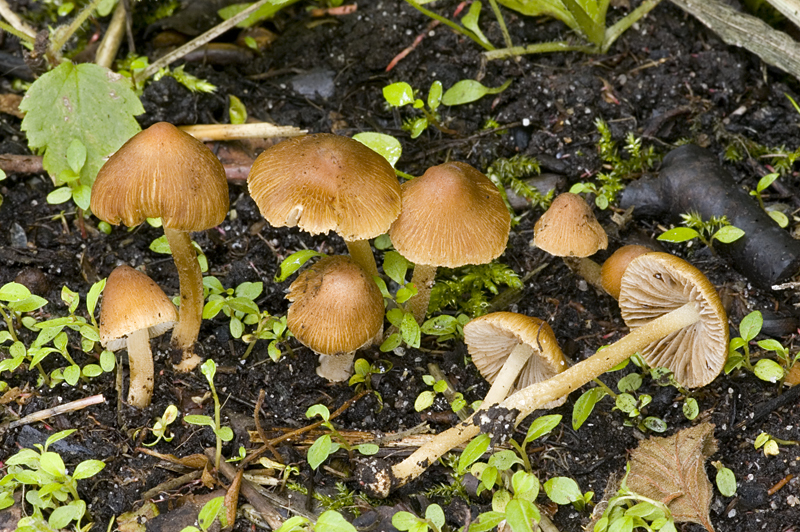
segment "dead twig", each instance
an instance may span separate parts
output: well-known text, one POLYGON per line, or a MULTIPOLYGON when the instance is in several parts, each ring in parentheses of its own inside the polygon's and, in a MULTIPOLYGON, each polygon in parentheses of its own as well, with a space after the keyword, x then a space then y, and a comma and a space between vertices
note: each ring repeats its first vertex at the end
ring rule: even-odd
POLYGON ((92 396, 78 400, 51 408, 45 409, 26 416, 8 424, 8 428, 11 429, 38 421, 42 421, 51 417, 58 415, 83 409, 89 406, 105 402, 105 397, 101 394, 92 396))

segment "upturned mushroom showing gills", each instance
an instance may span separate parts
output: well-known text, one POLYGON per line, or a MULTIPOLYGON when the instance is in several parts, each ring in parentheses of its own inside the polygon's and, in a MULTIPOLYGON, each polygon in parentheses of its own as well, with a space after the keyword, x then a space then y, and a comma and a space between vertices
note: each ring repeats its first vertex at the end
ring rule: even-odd
POLYGON ((485 264, 497 258, 505 250, 510 229, 510 215, 497 188, 484 174, 467 164, 459 162, 450 162, 429 168, 424 174, 401 185, 403 210, 388 232, 396 251, 415 264, 412 281, 418 292, 407 303, 407 309, 412 312, 417 322, 422 323, 426 314, 437 267, 454 268, 471 264, 485 264))
MULTIPOLYGON (((485 409, 505 399, 510 390, 522 389, 534 383, 543 381, 567 369, 566 361, 550 326, 538 318, 510 312, 496 312, 473 319, 464 326, 464 339, 473 362, 484 378, 492 384, 480 408, 485 409)), ((567 401, 565 397, 547 405, 546 408, 553 408, 567 401)))
POLYGON ((383 296, 372 278, 368 276, 361 266, 349 257, 339 256, 326 256, 299 275, 292 284, 286 297, 291 303, 287 315, 287 327, 299 341, 320 355, 320 365, 317 370, 318 375, 332 382, 340 382, 349 378, 352 373, 354 353, 359 349, 369 344, 382 328, 384 316, 383 296))
POLYGON ((122 265, 116 268, 109 276, 104 289, 99 328, 100 342, 107 350, 114 351, 127 348, 128 352, 130 372, 130 384, 128 394, 128 404, 137 408, 144 408, 149 405, 153 394, 154 368, 150 344, 150 338, 158 336, 172 328, 178 317, 175 307, 156 283, 146 275, 126 265, 122 265))
POLYGON ((204 299, 201 270, 191 242, 190 232, 206 230, 219 224, 225 219, 229 205, 228 188, 224 167, 214 154, 202 143, 168 123, 160 122, 134 136, 112 155, 99 172, 92 188, 91 209, 98 218, 115 225, 121 222, 130 227, 138 225, 148 218, 160 218, 178 271, 180 286, 180 300, 179 321, 173 332, 172 341, 184 354, 178 370, 191 371, 201 359, 192 351, 200 329, 204 299))
MULTIPOLYGON (((702 386, 712 381, 722 369, 728 352, 728 329, 727 318, 716 290, 701 272, 683 260, 665 253, 654 252, 641 255, 631 261, 623 276, 619 301, 623 317, 631 329, 628 335, 586 359, 545 381, 533 384, 513 394, 496 406, 499 412, 518 411, 517 424, 536 409, 543 408, 547 403, 561 398, 622 362, 639 350, 650 364, 669 367, 680 385, 691 388, 702 386)), ((380 469, 376 476, 384 480, 381 484, 365 483, 365 490, 376 496, 386 496, 390 491, 416 477, 445 452, 477 435, 482 430, 469 419, 438 435, 401 462, 387 469, 380 469)))
POLYGON ((248 187, 251 195, 265 219, 274 227, 295 226, 314 235, 335 231, 343 238, 353 259, 371 276, 377 275, 377 267, 368 240, 386 232, 401 210, 400 186, 393 168, 385 158, 356 140, 331 134, 317 134, 287 140, 269 148, 260 154, 253 165, 248 177, 248 187))

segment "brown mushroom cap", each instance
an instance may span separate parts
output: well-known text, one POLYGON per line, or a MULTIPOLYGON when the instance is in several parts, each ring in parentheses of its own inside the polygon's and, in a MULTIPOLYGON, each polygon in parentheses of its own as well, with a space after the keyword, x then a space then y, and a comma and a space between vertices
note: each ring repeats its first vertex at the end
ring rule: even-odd
POLYGON ((601 268, 601 283, 604 290, 615 299, 619 299, 620 289, 622 277, 628 265, 632 260, 640 255, 651 252, 654 250, 638 245, 626 245, 616 250, 603 264, 601 268))
POLYGON ((464 326, 464 338, 473 362, 485 379, 491 383, 495 382, 496 377, 511 353, 517 346, 522 345, 532 354, 520 373, 512 392, 524 388, 533 383, 546 380, 567 368, 566 360, 551 328, 547 323, 537 318, 510 312, 495 312, 472 320, 464 326))
POLYGON ((170 329, 178 319, 176 308, 158 285, 145 274, 126 265, 122 265, 113 270, 107 280, 105 285, 99 325, 100 341, 103 346, 112 351, 116 351, 126 347, 127 336, 138 330, 147 329, 151 338, 158 336, 170 329))
POLYGON ((101 219, 113 224, 123 223, 129 227, 137 226, 147 218, 161 218, 165 227, 183 231, 200 231, 216 226, 224 220, 229 206, 228 188, 224 167, 214 154, 202 143, 169 123, 160 122, 139 133, 126 142, 101 168, 94 183, 91 198, 91 211, 101 219))
POLYGON ((300 274, 292 284, 286 297, 291 303, 287 316, 287 327, 299 341, 317 353, 327 355, 341 355, 351 353, 371 342, 383 325, 384 313, 383 297, 374 281, 366 275, 363 269, 346 256, 326 256, 300 274))
POLYGON ((488 263, 504 252, 510 228, 510 216, 496 187, 484 174, 467 164, 459 162, 450 162, 429 168, 423 175, 406 182, 401 187, 403 202, 403 211, 391 227, 390 234, 393 245, 405 258, 417 264, 455 268, 463 265, 488 263))
POLYGON ((729 332, 726 314, 715 288, 702 273, 689 263, 668 253, 652 252, 641 255, 630 262, 622 279, 619 303, 624 321, 632 330, 658 317, 692 302, 696 304, 701 317, 699 321, 652 343, 642 350, 643 357, 652 367, 666 367, 672 371, 676 379, 681 385, 691 388, 703 386, 711 382, 723 368, 728 352, 728 340, 729 332))
POLYGON ((295 225, 312 234, 334 231, 348 241, 370 239, 385 233, 399 214, 401 209, 400 188, 395 172, 386 159, 356 140, 331 134, 316 134, 284 141, 265 150, 255 161, 248 177, 250 194, 269 223, 276 227, 295 225))
POLYGON ((587 257, 608 246, 607 233, 597 221, 590 207, 580 195, 569 193, 563 193, 554 199, 550 207, 540 218, 534 226, 534 244, 541 249, 555 256, 566 257, 587 257))

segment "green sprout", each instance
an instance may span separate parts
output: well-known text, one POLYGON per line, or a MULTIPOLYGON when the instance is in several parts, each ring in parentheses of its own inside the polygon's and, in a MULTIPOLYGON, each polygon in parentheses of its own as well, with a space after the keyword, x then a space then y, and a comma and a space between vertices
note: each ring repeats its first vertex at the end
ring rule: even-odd
POLYGON ((744 236, 744 231, 730 224, 726 216, 713 216, 705 222, 696 211, 680 215, 686 227, 679 227, 666 231, 658 236, 658 240, 677 243, 698 239, 713 252, 713 245, 715 240, 727 244, 734 242, 744 236))
POLYGON ((772 183, 780 177, 780 174, 773 172, 762 177, 757 184, 756 189, 749 192, 750 195, 756 198, 760 206, 780 227, 784 228, 788 226, 788 217, 782 212, 778 210, 772 210, 765 207, 762 194, 765 189, 772 185, 772 183))
POLYGON ((767 382, 782 382, 788 369, 800 359, 800 353, 792 357, 786 348, 779 342, 773 339, 759 340, 756 345, 766 351, 775 353, 780 363, 768 358, 760 358, 754 365, 751 360, 750 344, 761 331, 763 324, 763 318, 760 311, 753 311, 742 319, 739 325, 739 336, 730 338, 728 356, 724 368, 725 373, 728 374, 737 369, 743 368, 751 372, 760 379, 767 382))
POLYGON ((214 379, 216 372, 216 363, 211 359, 209 359, 201 365, 201 371, 206 378, 211 391, 214 403, 214 418, 203 415, 186 415, 183 420, 190 424, 202 426, 209 426, 215 434, 216 440, 215 465, 218 471, 221 459, 222 441, 232 441, 234 435, 232 429, 229 427, 221 425, 221 404, 214 383, 214 379))
POLYGON ((169 425, 177 419, 178 415, 178 408, 174 405, 170 404, 165 410, 163 415, 157 418, 153 428, 148 430, 156 437, 156 440, 150 443, 143 443, 144 446, 151 447, 159 443, 162 439, 167 442, 172 441, 174 435, 170 434, 168 436, 167 432, 169 425))
POLYGON ((364 456, 374 455, 379 449, 377 445, 368 443, 352 446, 341 435, 331 422, 329 409, 325 406, 320 404, 316 404, 308 408, 305 416, 310 419, 318 416, 323 419, 322 425, 330 432, 321 436, 312 444, 307 453, 307 460, 312 469, 316 469, 331 455, 343 447, 349 454, 355 449, 364 456))
POLYGON ((401 531, 416 532, 426 532, 429 530, 432 532, 442 532, 445 522, 445 517, 444 512, 438 504, 431 504, 426 509, 424 518, 420 518, 412 513, 403 511, 395 513, 392 517, 392 526, 401 531))
POLYGON ((800 442, 791 440, 785 440, 777 438, 767 433, 763 432, 756 437, 754 444, 754 448, 757 450, 761 448, 765 456, 777 456, 780 452, 780 445, 788 446, 789 445, 800 445, 800 442))

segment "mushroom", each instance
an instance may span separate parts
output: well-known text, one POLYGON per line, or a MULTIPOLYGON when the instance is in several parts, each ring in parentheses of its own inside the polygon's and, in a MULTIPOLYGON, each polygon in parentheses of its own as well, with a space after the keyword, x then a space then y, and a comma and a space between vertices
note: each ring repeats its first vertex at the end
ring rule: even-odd
POLYGON ((607 293, 616 299, 619 299, 621 288, 622 277, 630 262, 637 257, 643 254, 652 252, 653 250, 643 246, 637 245, 626 245, 616 250, 603 264, 600 271, 601 286, 607 293))
MULTIPOLYGON (((627 336, 546 381, 533 384, 513 394, 496 406, 499 412, 518 411, 517 424, 534 411, 566 395, 622 362, 636 352, 641 351, 649 364, 666 366, 673 371, 676 379, 681 385, 689 388, 702 386, 712 381, 723 367, 728 351, 728 331, 727 318, 716 290, 701 272, 683 260, 666 253, 654 252, 641 255, 631 261, 622 279, 620 301, 623 317, 632 330, 627 336)), ((387 496, 390 490, 403 485, 420 474, 435 460, 453 447, 477 435, 481 429, 470 419, 438 435, 401 462, 386 470, 380 469, 377 476, 383 479, 382 483, 366 484, 365 488, 374 496, 387 496)))
POLYGON ((555 198, 546 212, 539 218, 534 227, 534 245, 554 256, 562 257, 567 266, 597 288, 601 288, 600 275, 600 267, 596 262, 586 258, 602 249, 606 249, 608 244, 607 234, 595 217, 590 207, 581 196, 571 193, 563 193, 555 198))
POLYGON ((287 327, 299 341, 320 355, 320 365, 317 370, 318 375, 332 382, 340 382, 349 378, 352 373, 353 360, 355 351, 371 343, 383 326, 384 310, 383 296, 372 278, 368 276, 362 267, 349 257, 339 256, 326 256, 299 275, 292 284, 286 297, 291 303, 287 316, 287 327))
POLYGON ((407 309, 412 312, 417 322, 422 323, 426 314, 436 271, 439 266, 454 268, 470 264, 483 264, 492 261, 505 250, 510 229, 510 216, 495 185, 481 172, 463 162, 448 162, 428 169, 424 174, 401 185, 403 211, 388 231, 393 245, 404 257, 415 264, 412 281, 418 292, 407 303, 407 309))
POLYGON ((113 270, 106 282, 100 316, 99 332, 101 345, 112 352, 127 348, 128 352, 130 372, 130 382, 127 403, 137 408, 144 408, 150 404, 153 391, 154 375, 153 361, 149 340, 162 334, 173 327, 178 318, 178 314, 173 304, 156 283, 145 274, 126 265, 122 265, 113 270))
POLYGON ((296 226, 312 234, 335 231, 343 238, 353 259, 371 276, 377 275, 377 267, 368 240, 386 232, 401 210, 400 186, 393 168, 385 158, 356 140, 331 134, 316 134, 284 141, 262 152, 253 165, 248 177, 250 194, 269 223, 275 227, 296 226))
MULTIPOLYGON (((566 361, 550 326, 540 319, 510 312, 496 312, 473 319, 464 326, 464 339, 473 362, 484 378, 493 384, 484 399, 481 409, 486 409, 506 398, 510 390, 522 389, 533 383, 543 381, 567 369, 566 361)), ((565 397, 546 405, 546 409, 562 405, 566 401, 565 397)))
POLYGON ((172 343, 183 351, 182 361, 177 369, 190 372, 201 359, 192 351, 200 329, 204 299, 201 270, 191 241, 190 231, 204 231, 224 221, 229 206, 228 189, 224 167, 216 157, 204 144, 168 123, 160 122, 139 133, 126 142, 101 168, 92 188, 91 209, 98 218, 115 225, 121 222, 130 227, 140 224, 147 218, 161 218, 165 232, 179 276, 180 292, 179 321, 173 332, 172 343))

